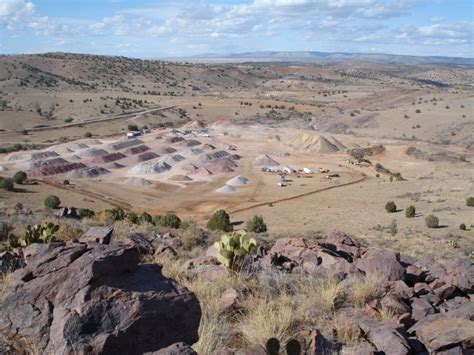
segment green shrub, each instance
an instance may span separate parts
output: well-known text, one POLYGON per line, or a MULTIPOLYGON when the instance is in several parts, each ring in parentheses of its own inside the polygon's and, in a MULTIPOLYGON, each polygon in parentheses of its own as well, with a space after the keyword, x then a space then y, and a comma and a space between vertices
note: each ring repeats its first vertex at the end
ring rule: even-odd
POLYGON ((189 227, 183 232, 182 237, 183 242, 182 247, 184 250, 189 251, 193 250, 197 247, 206 245, 206 236, 201 229, 200 229, 196 226, 194 227, 189 227))
POLYGON ((466 205, 470 207, 474 207, 474 197, 468 197, 466 200, 466 205))
POLYGON ((70 183, 70 181, 66 179, 63 181, 63 185, 69 185, 70 183))
POLYGON ((233 227, 230 221, 230 216, 225 211, 221 209, 216 211, 208 222, 206 227, 210 230, 219 230, 227 232, 233 231, 233 227))
POLYGON ((402 173, 396 172, 398 173, 394 173, 393 176, 395 177, 396 181, 402 181, 404 180, 401 174, 402 173))
POLYGON ((397 211, 397 207, 395 203, 392 201, 388 201, 390 202, 387 202, 385 206, 385 210, 389 213, 393 213, 397 211))
POLYGON ((95 213, 94 211, 86 208, 80 208, 78 212, 80 218, 90 218, 94 217, 95 213))
POLYGON ((54 195, 50 195, 44 200, 44 204, 47 209, 54 209, 59 207, 61 203, 60 199, 56 196, 54 195))
POLYGON ((398 232, 397 220, 394 219, 387 227, 387 232, 391 234, 393 236, 395 236, 398 232))
POLYGON ((140 218, 140 223, 146 223, 153 224, 153 217, 149 214, 146 212, 144 212, 140 215, 139 220, 140 218))
POLYGON ((439 226, 439 221, 438 217, 437 217, 433 215, 429 215, 425 218, 425 222, 428 228, 438 228, 439 226))
POLYGON ((139 218, 137 214, 132 212, 130 212, 125 215, 125 219, 128 223, 133 224, 139 224, 139 218))
POLYGON ((8 191, 13 191, 14 189, 14 183, 12 179, 10 178, 0 178, 0 189, 2 189, 8 191))
POLYGON ((410 206, 405 210, 405 214, 407 218, 414 218, 416 213, 416 209, 415 206, 412 205, 410 206))
POLYGON ((164 216, 162 215, 157 215, 153 217, 153 223, 157 226, 161 226, 161 220, 162 220, 164 216))
POLYGON ((85 138, 91 138, 93 136, 91 132, 86 132, 84 135, 85 138))
POLYGON ((158 215, 153 218, 155 225, 170 228, 178 229, 181 225, 181 221, 179 217, 174 214, 169 214, 165 215, 158 215))
POLYGON ((184 230, 186 230, 192 228, 196 228, 197 226, 197 224, 195 220, 191 219, 187 219, 183 221, 182 222, 180 228, 184 230))
POLYGON ((130 131, 138 131, 139 129, 137 125, 135 124, 129 124, 127 128, 130 131))
POLYGON ((261 233, 266 232, 267 230, 267 226, 264 222, 263 217, 258 215, 254 215, 247 223, 246 225, 246 229, 248 232, 261 233))
POLYGON ((109 214, 114 221, 119 221, 124 220, 125 216, 125 212, 120 207, 116 207, 111 209, 106 210, 106 213, 109 214))
POLYGON ((225 234, 221 236, 220 240, 214 243, 214 245, 217 251, 217 259, 228 268, 234 270, 238 270, 241 264, 242 259, 253 249, 256 247, 256 240, 244 231, 240 231, 229 234, 225 234))
POLYGON ((461 225, 460 223, 459 229, 465 231, 467 228, 465 224, 463 222, 461 225))
POLYGON ((16 184, 21 184, 27 179, 27 175, 26 173, 22 171, 19 171, 15 173, 12 179, 16 184))

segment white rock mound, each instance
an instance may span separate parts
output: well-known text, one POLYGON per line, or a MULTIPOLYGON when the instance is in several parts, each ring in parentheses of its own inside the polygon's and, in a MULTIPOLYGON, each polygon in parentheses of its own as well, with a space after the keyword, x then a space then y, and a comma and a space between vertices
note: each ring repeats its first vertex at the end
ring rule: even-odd
POLYGON ((246 185, 251 181, 247 177, 240 175, 237 176, 231 179, 226 182, 226 185, 233 186, 242 186, 246 185))
POLYGON ((235 193, 237 191, 234 187, 226 185, 216 190, 216 192, 221 193, 235 193))

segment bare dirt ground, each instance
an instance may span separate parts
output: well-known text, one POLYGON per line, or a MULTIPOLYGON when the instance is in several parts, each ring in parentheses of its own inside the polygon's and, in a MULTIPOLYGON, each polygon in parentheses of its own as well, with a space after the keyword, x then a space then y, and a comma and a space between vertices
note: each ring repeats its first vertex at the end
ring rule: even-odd
POLYGON ((273 236, 293 234, 311 235, 337 228, 361 236, 372 243, 381 243, 416 254, 447 247, 446 240, 456 238, 466 254, 474 248, 474 214, 464 201, 474 194, 474 115, 473 68, 435 65, 394 65, 357 62, 330 64, 295 65, 279 64, 226 65, 184 64, 62 54, 0 57, 0 148, 10 149, 14 144, 35 145, 39 151, 56 152, 59 158, 85 166, 63 173, 45 174, 31 157, 11 160, 12 155, 32 152, 26 151, 0 154, 1 176, 9 176, 22 168, 37 181, 37 185, 26 185, 22 192, 1 192, 0 209, 7 210, 19 202, 33 209, 42 209, 44 196, 58 194, 64 205, 100 209, 116 205, 128 210, 156 213, 172 212, 203 223, 218 208, 227 209, 235 222, 243 222, 255 214, 262 214, 273 236), (356 159, 343 149, 327 153, 316 140, 321 136, 330 140, 333 136, 349 149, 383 144, 385 151, 365 158, 371 163, 355 164, 356 159), (275 172, 264 172, 254 161, 264 154, 281 164, 277 168, 311 169, 313 173, 287 173, 288 187, 278 187, 275 172), (111 144, 124 140, 130 124, 152 128, 152 132, 139 137, 147 151, 132 154, 130 148, 112 149, 111 144), (227 181, 239 175, 248 177, 250 184, 234 187, 236 192, 220 193, 227 181), (84 153, 93 149, 125 155, 114 161, 101 161, 100 155, 84 153), (166 140, 176 135, 172 127, 178 128, 185 141, 197 140, 200 144, 192 147, 166 140), (429 213, 439 217, 442 228, 428 229, 423 221, 429 213), (376 170, 377 164, 402 175, 404 181, 390 180, 390 175, 376 170), (394 200, 401 211, 391 214, 386 212, 383 205, 390 200, 394 200), (417 216, 411 219, 405 217, 403 210, 410 205, 416 206, 417 216), (161 111, 123 117, 122 114, 144 111, 159 107, 169 108, 161 111), (98 174, 76 173, 85 167, 106 169, 98 174), (206 154, 224 151, 228 156, 207 159, 206 154), (216 148, 193 154, 190 149, 200 149, 207 144, 216 148), (311 144, 303 144, 302 137, 308 134, 315 137, 311 144), (149 160, 139 161, 138 154, 154 153, 149 160), (397 225, 397 234, 392 237, 387 226, 397 225), (86 133, 98 142, 92 144, 83 138, 86 133), (162 153, 163 147, 173 147, 177 152, 162 153), (163 172, 158 165, 163 162, 170 163, 163 172), (468 225, 468 231, 458 230, 461 223, 468 225), (172 161, 174 155, 180 155, 185 159, 172 161), (65 178, 71 181, 67 187, 62 184, 65 178), (328 180, 327 174, 340 175, 328 180), (319 173, 320 167, 331 172, 319 173), (77 147, 82 141, 87 147, 77 147), (114 162, 122 167, 111 167, 114 162))

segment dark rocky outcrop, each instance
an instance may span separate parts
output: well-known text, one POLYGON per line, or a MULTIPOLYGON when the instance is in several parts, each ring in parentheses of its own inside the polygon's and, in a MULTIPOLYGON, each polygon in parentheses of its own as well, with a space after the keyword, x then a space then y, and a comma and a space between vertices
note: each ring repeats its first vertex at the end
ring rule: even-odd
POLYGON ((123 353, 138 354, 153 352, 179 342, 191 344, 197 341, 201 312, 199 304, 194 294, 175 282, 162 276, 159 265, 152 264, 140 264, 140 252, 137 247, 120 245, 112 246, 97 244, 91 245, 75 243, 54 243, 39 248, 29 247, 25 267, 14 272, 11 276, 11 284, 2 297, 2 311, 0 315, 0 330, 7 339, 21 351, 22 342, 25 338, 36 347, 39 353, 70 354, 74 353, 113 354, 123 353))
POLYGON ((364 248, 351 236, 335 230, 325 241, 293 238, 278 239, 268 252, 262 251, 256 256, 262 267, 270 267, 290 273, 297 272, 313 273, 323 271, 338 277, 344 278, 353 275, 360 277, 372 277, 380 283, 382 290, 381 299, 370 302, 362 313, 351 309, 340 312, 356 322, 363 336, 361 348, 345 347, 342 352, 361 351, 390 354, 441 353, 463 354, 474 350, 474 264, 466 260, 458 260, 445 268, 431 260, 416 260, 396 252, 380 248, 364 248), (392 321, 379 321, 382 309, 392 314, 392 321))
POLYGON ((0 253, 0 274, 1 274, 14 271, 24 266, 24 262, 20 255, 16 253, 6 251, 8 252, 4 252, 0 253))

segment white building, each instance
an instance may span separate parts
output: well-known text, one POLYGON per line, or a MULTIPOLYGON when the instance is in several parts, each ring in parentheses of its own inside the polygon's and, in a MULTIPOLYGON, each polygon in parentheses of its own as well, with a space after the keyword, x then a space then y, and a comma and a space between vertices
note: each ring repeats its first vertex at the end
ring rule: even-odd
POLYGON ((285 166, 283 169, 284 172, 287 173, 295 173, 297 172, 296 169, 294 169, 288 166, 285 166))

